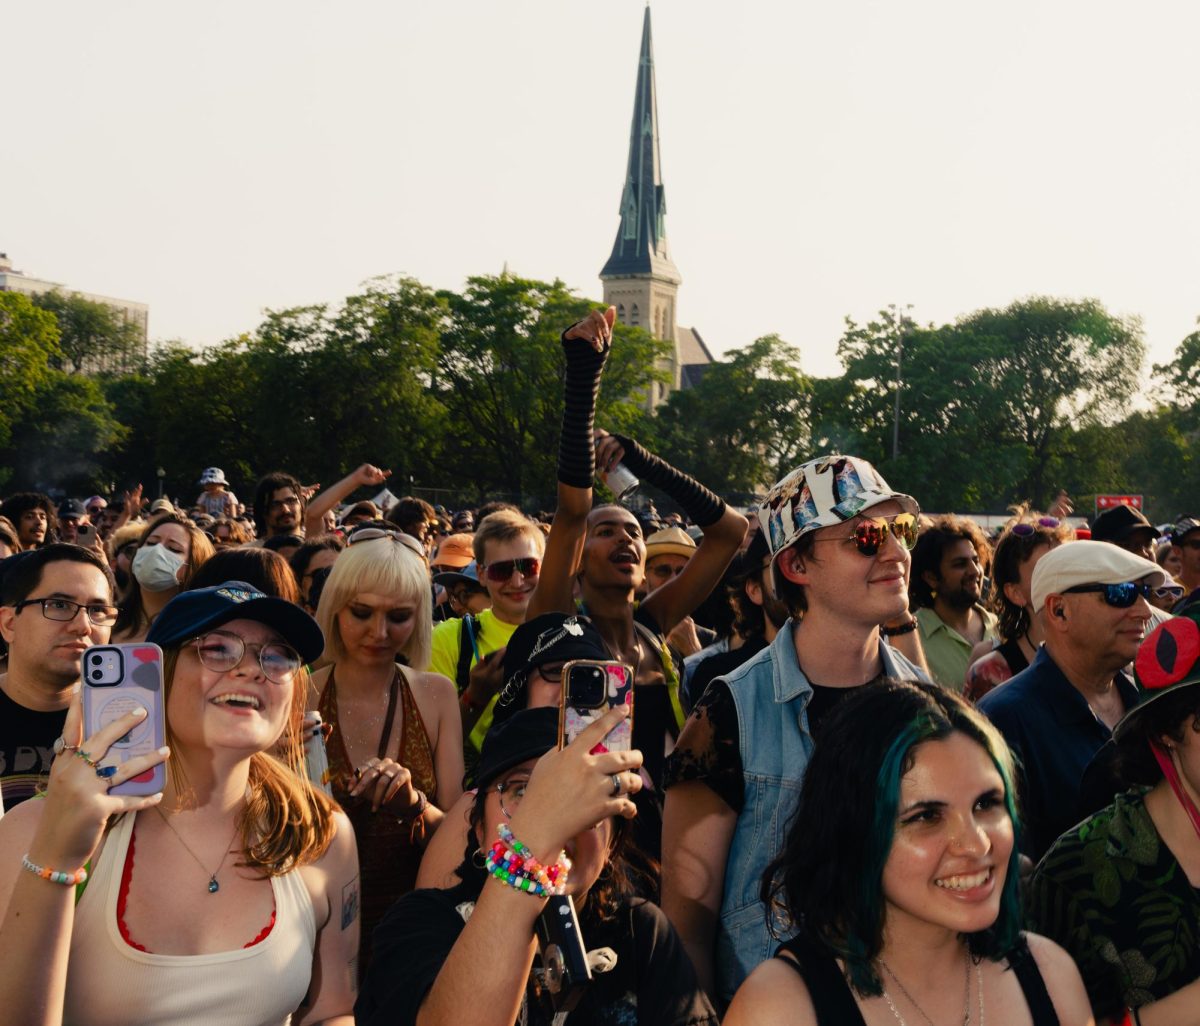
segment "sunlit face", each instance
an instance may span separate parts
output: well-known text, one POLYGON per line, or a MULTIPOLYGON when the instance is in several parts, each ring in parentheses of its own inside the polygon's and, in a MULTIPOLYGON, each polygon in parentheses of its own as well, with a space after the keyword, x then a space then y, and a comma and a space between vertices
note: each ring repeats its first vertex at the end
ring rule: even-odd
POLYGON ((336 623, 348 658, 367 665, 388 664, 394 662, 411 637, 415 627, 416 604, 399 600, 396 596, 360 592, 336 615, 336 623))
POLYGON ((46 539, 49 523, 46 511, 40 507, 27 510, 21 514, 16 525, 19 541, 24 549, 30 549, 41 545, 46 539))
POLYGON ((484 566, 480 568, 480 580, 490 598, 492 611, 502 622, 518 624, 524 620, 525 611, 538 581, 538 575, 525 576, 515 569, 503 580, 494 581, 486 568, 498 564, 517 559, 541 559, 541 551, 535 540, 525 533, 509 541, 488 540, 484 548, 484 566))
POLYGON ((75 543, 78 539, 78 533, 82 520, 75 517, 60 517, 58 520, 59 540, 66 543, 75 543))
POLYGON ((182 525, 172 522, 165 522, 160 524, 148 535, 141 547, 150 547, 161 544, 167 549, 183 558, 184 563, 177 572, 176 576, 181 585, 186 576, 190 559, 190 537, 187 531, 182 525))
MULTIPOLYGON (((1139 596, 1131 607, 1122 608, 1109 605, 1100 592, 1066 593, 1058 597, 1050 596, 1047 605, 1052 609, 1061 608, 1065 616, 1067 630, 1064 636, 1071 649, 1085 658, 1088 665, 1106 671, 1114 672, 1133 660, 1145 636, 1146 626, 1152 610, 1145 598, 1139 596)), ((1148 575, 1140 583, 1150 583, 1152 578, 1148 575)))
POLYGON ((954 608, 967 608, 980 601, 980 588, 983 574, 978 552, 970 539, 961 538, 948 545, 943 552, 938 573, 932 583, 939 599, 944 599, 954 608))
POLYGON ((267 532, 269 536, 273 535, 294 533, 300 522, 301 500, 293 488, 285 486, 274 490, 267 506, 266 515, 267 532))
MULTIPOLYGON (((612 819, 606 818, 594 827, 581 832, 567 842, 565 850, 572 863, 566 892, 575 896, 586 893, 594 885, 605 865, 613 839, 612 819)), ((498 836, 498 828, 501 823, 509 824, 519 817, 520 801, 514 798, 522 782, 527 783, 537 760, 531 759, 501 774, 500 781, 505 783, 504 805, 494 783, 490 785, 484 808, 484 819, 476 835, 481 848, 488 849, 498 836)), ((519 837, 518 827, 513 826, 514 833, 519 837)))
MULTIPOLYGON (((784 550, 779 557, 780 573, 803 586, 809 614, 827 615, 842 621, 873 628, 903 614, 908 606, 908 577, 911 563, 910 554, 890 532, 874 556, 865 556, 859 552, 853 540, 858 517, 846 523, 817 530, 811 554, 803 556, 794 548, 784 550)), ((862 517, 892 517, 904 511, 899 503, 890 500, 863 510, 862 517)))
POLYGON ((246 648, 240 664, 231 670, 219 673, 202 664, 196 643, 188 642, 182 646, 167 697, 167 719, 177 744, 184 749, 229 749, 250 753, 269 750, 284 731, 293 700, 295 684, 277 684, 268 679, 260 666, 258 652, 262 645, 285 640, 276 632, 257 621, 238 619, 213 629, 241 638, 246 648))
POLYGON ((638 588, 644 580, 645 544, 640 524, 632 513, 620 506, 608 505, 595 508, 588 517, 582 564, 583 576, 588 584, 597 587, 617 585, 638 588))
POLYGON ((997 919, 1015 833, 1006 806, 1003 780, 986 750, 969 736, 956 732, 942 740, 926 742, 915 747, 913 764, 901 780, 894 837, 881 880, 886 912, 886 931, 898 936, 906 926, 934 926, 958 933, 971 933, 987 928, 997 919))

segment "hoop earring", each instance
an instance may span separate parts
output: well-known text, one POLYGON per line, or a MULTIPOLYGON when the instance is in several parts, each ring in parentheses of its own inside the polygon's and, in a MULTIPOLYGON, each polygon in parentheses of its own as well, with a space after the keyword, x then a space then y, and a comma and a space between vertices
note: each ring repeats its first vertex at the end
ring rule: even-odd
POLYGON ((471 855, 471 863, 477 868, 482 870, 486 868, 486 856, 483 852, 482 849, 477 847, 471 855))

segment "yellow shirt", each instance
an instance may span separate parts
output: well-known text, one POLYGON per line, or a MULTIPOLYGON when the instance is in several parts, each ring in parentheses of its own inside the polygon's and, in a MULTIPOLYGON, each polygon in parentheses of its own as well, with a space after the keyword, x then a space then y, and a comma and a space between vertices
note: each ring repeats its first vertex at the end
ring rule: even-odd
MULTIPOLYGON (((429 670, 445 675, 457 684, 456 675, 458 665, 463 622, 462 618, 454 618, 435 625, 432 636, 432 655, 429 670)), ((491 609, 484 609, 476 619, 475 648, 469 665, 473 668, 479 657, 483 657, 500 648, 506 646, 517 626, 498 619, 491 609)), ((472 746, 478 751, 493 719, 493 709, 499 696, 493 696, 471 732, 469 739, 472 746)))

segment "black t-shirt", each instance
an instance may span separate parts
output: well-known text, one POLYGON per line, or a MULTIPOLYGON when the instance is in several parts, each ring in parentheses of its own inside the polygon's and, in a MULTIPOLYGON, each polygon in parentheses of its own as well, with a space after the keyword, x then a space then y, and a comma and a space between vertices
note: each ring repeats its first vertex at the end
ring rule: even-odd
MULTIPOLYGON (((565 1022, 572 1026, 717 1026, 717 1016, 696 982, 694 971, 679 939, 660 909, 652 903, 635 900, 605 924, 584 919, 580 926, 588 951, 609 947, 617 960, 608 972, 593 971, 593 981, 565 1022)), ((461 932, 478 896, 478 885, 462 884, 447 890, 428 889, 411 892, 395 904, 375 931, 372 963, 355 1006, 355 1020, 361 1026, 410 1026, 461 932)), ((525 1000, 518 1022, 532 1026, 550 1024, 550 1015, 536 1002, 525 1000)), ((492 881, 483 886, 502 886, 492 881)))
POLYGON ((739 648, 709 656, 697 665, 687 684, 687 692, 690 706, 694 706, 698 700, 704 693, 711 681, 732 672, 767 646, 767 641, 763 635, 757 634, 747 638, 739 648))
POLYGON ((53 745, 62 732, 66 716, 66 710, 47 712, 30 710, 14 701, 4 692, 0 690, 0 792, 5 810, 10 810, 17 804, 31 797, 44 788, 54 756, 53 745))
MULTIPOLYGON (((669 788, 676 783, 694 780, 702 781, 739 815, 744 805, 744 777, 739 745, 739 731, 736 707, 726 681, 718 678, 711 683, 691 714, 677 745, 667 762, 664 787, 669 788)), ((854 688, 811 684, 813 693, 806 708, 811 735, 819 741, 822 724, 829 714, 854 688)))

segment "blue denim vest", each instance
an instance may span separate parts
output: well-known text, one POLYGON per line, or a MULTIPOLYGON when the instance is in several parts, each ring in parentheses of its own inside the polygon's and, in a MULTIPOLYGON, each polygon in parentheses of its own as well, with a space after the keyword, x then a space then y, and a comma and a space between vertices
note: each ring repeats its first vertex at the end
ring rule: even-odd
MULTIPOLYGON (((772 954, 780 939, 771 935, 760 895, 762 872, 782 848, 813 746, 806 709, 813 690, 800 668, 795 647, 793 621, 788 621, 771 645, 725 678, 737 712, 739 749, 744 779, 744 805, 737 821, 725 868, 723 896, 715 948, 716 987, 722 1001, 728 1002, 749 973, 772 954)), ((929 681, 926 674, 881 640, 880 653, 884 675, 929 681)))

